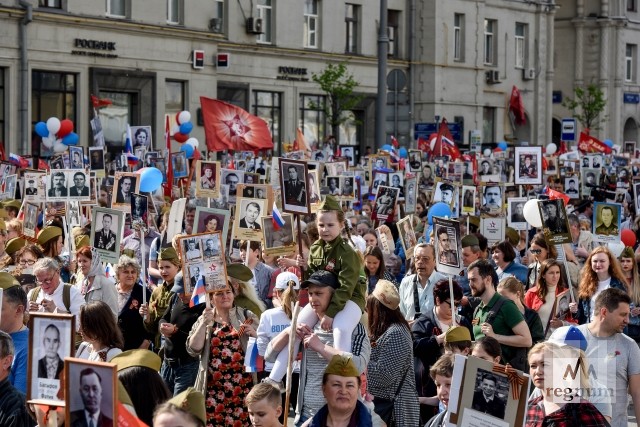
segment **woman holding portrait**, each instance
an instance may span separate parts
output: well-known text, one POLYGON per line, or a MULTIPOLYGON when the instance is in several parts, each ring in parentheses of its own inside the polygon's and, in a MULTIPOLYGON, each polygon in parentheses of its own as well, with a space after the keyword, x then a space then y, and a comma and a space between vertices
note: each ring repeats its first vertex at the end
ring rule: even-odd
POLYGON ((140 266, 137 260, 122 254, 115 269, 117 278, 116 287, 118 299, 118 325, 123 335, 124 341, 124 345, 123 350, 138 349, 145 349, 149 348, 153 335, 146 331, 144 327, 144 321, 139 312, 140 307, 144 300, 150 300, 151 294, 147 288, 143 286, 138 286, 138 282, 140 278, 140 266))
POLYGON ((211 303, 213 307, 205 308, 191 329, 186 342, 186 350, 193 357, 199 357, 199 368, 195 388, 205 395, 207 424, 218 425, 236 425, 247 426, 251 424, 248 413, 243 405, 244 400, 253 385, 252 374, 245 372, 244 359, 249 337, 257 337, 258 318, 251 311, 235 306, 233 288, 227 287, 211 294, 211 303))

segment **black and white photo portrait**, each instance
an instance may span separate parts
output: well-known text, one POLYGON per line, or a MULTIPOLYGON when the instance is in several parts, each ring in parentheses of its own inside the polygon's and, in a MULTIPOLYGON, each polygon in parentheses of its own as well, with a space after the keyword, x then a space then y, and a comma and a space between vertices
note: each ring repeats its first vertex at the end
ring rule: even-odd
POLYGON ((228 197, 235 197, 237 193, 237 188, 238 184, 243 182, 244 172, 242 171, 227 169, 222 169, 221 173, 222 173, 221 177, 222 183, 228 185, 229 189, 228 197))
POLYGON ((70 166, 71 169, 84 169, 84 151, 83 147, 79 146, 69 146, 70 166))
POLYGON ((67 375, 66 392, 67 401, 66 410, 66 417, 71 427, 112 427, 118 424, 116 417, 116 365, 99 362, 89 362, 83 359, 68 358, 65 362, 67 375))
MULTIPOLYGON (((99 250, 103 261, 117 263, 120 253, 121 232, 124 222, 124 211, 105 208, 95 207, 91 209, 92 218, 91 241, 94 247, 99 250)), ((130 210, 130 202, 126 207, 130 210)))
POLYGON ((341 191, 341 195, 346 198, 355 198, 355 178, 352 176, 340 176, 341 181, 340 185, 341 191))
POLYGON ((355 162, 354 147, 350 146, 341 146, 341 155, 347 159, 348 165, 349 166, 353 167, 355 166, 355 162))
POLYGON ((509 384, 507 378, 502 376, 496 375, 483 369, 478 369, 474 394, 473 393, 472 409, 477 411, 497 418, 504 419, 507 402, 509 388, 509 384), (506 388, 507 394, 503 394, 506 388))
POLYGON ((527 223, 523 213, 524 209, 524 205, 526 204, 527 200, 526 198, 508 198, 508 225, 513 228, 517 230, 523 230, 527 228, 527 223))
POLYGON ((132 194, 131 199, 131 213, 132 221, 143 221, 146 225, 148 206, 148 201, 147 197, 141 194, 132 194))
POLYGON ((71 185, 69 189, 69 197, 76 199, 89 199, 90 195, 89 178, 88 174, 83 171, 73 171, 68 174, 71 185))
POLYGON ((481 211, 487 213, 494 214, 501 213, 503 206, 503 198, 504 194, 503 189, 500 185, 496 184, 487 184, 483 187, 481 187, 483 190, 481 207, 481 211))
POLYGON ((89 147, 89 154, 90 168, 92 171, 96 171, 100 170, 104 171, 105 167, 104 154, 104 147, 89 147))
POLYGON ((375 199, 374 208, 374 212, 378 220, 388 220, 393 218, 394 210, 399 194, 399 189, 386 186, 380 186, 375 199))
POLYGON ((304 214, 310 213, 309 198, 309 193, 307 187, 307 163, 300 161, 295 161, 284 159, 280 159, 280 184, 282 191, 282 206, 284 212, 304 214))
POLYGON ((327 184, 327 185, 326 189, 324 193, 326 194, 338 196, 342 193, 340 186, 340 177, 338 176, 327 176, 326 180, 327 184))
POLYGON ((62 170, 52 170, 49 178, 47 181, 47 200, 56 200, 65 199, 68 197, 67 178, 65 172, 62 170))
POLYGON ((36 237, 37 218, 38 210, 38 205, 32 203, 26 202, 24 205, 24 213, 23 232, 26 236, 31 237, 36 237))
POLYGON ((191 261, 202 258, 202 255, 200 249, 199 243, 194 237, 189 239, 184 239, 183 242, 184 248, 183 248, 185 256, 187 261, 191 261))
POLYGON ((201 243, 203 246, 203 255, 205 259, 213 257, 220 256, 221 254, 221 249, 220 234, 216 233, 201 239, 201 243))
POLYGON ((135 149, 140 147, 144 147, 148 151, 152 146, 152 139, 151 126, 131 126, 131 132, 133 140, 132 142, 134 150, 135 149))
POLYGON ((259 222, 259 217, 265 214, 265 201, 252 199, 242 199, 240 206, 240 215, 239 228, 257 230, 261 230, 261 226, 259 222))
POLYGON ((129 212, 131 200, 132 194, 139 192, 139 179, 138 175, 131 173, 116 173, 114 183, 114 189, 115 197, 112 197, 112 206, 115 208, 122 209, 129 212))
POLYGON ((462 210, 461 210, 463 214, 475 214, 476 208, 475 209, 476 191, 476 186, 463 186, 462 189, 462 210))
POLYGON ((571 176, 565 178, 564 187, 564 192, 571 198, 575 199, 579 198, 579 180, 577 176, 571 176))
POLYGON ((264 231, 264 246, 267 253, 272 254, 277 253, 281 255, 287 253, 292 253, 296 250, 282 251, 284 247, 292 248, 295 242, 294 238, 293 217, 291 214, 282 214, 284 225, 276 229, 273 224, 272 217, 270 216, 261 218, 264 231))

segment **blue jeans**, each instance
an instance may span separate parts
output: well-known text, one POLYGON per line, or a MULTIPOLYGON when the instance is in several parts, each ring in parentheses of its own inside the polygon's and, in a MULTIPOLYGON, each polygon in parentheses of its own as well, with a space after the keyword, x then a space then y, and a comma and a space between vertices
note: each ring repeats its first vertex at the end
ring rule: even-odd
POLYGON ((193 387, 196 379, 199 367, 199 361, 196 361, 185 364, 171 366, 165 359, 161 367, 160 374, 167 386, 169 390, 174 396, 185 390, 189 387, 193 387))
POLYGON ((301 427, 308 419, 309 418, 301 414, 300 417, 299 421, 295 424, 295 427, 301 427))

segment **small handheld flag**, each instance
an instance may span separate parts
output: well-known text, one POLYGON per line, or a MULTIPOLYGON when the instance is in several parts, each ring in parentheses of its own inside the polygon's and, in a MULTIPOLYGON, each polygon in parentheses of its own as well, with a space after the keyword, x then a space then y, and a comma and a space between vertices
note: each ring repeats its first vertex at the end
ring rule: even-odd
POLYGON ((204 281, 204 277, 200 276, 193 291, 189 304, 189 307, 193 307, 197 305, 205 302, 206 295, 206 291, 204 281))
POLYGON ((275 203, 273 204, 272 215, 272 223, 275 230, 278 230, 285 225, 285 222, 282 216, 275 203))

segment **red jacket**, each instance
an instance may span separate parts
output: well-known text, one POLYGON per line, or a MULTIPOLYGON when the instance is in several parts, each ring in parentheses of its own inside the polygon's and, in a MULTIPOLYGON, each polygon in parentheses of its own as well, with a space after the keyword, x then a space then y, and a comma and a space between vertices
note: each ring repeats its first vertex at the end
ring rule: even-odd
MULTIPOLYGON (((524 302, 526 306, 535 311, 538 312, 540 308, 544 303, 537 293, 539 287, 536 286, 527 290, 524 298, 524 302)), ((577 320, 570 315, 561 320, 577 324, 577 320)), ((559 288, 557 286, 555 295, 557 296, 559 288)), ((549 298, 551 295, 547 294, 546 298, 549 298)))

